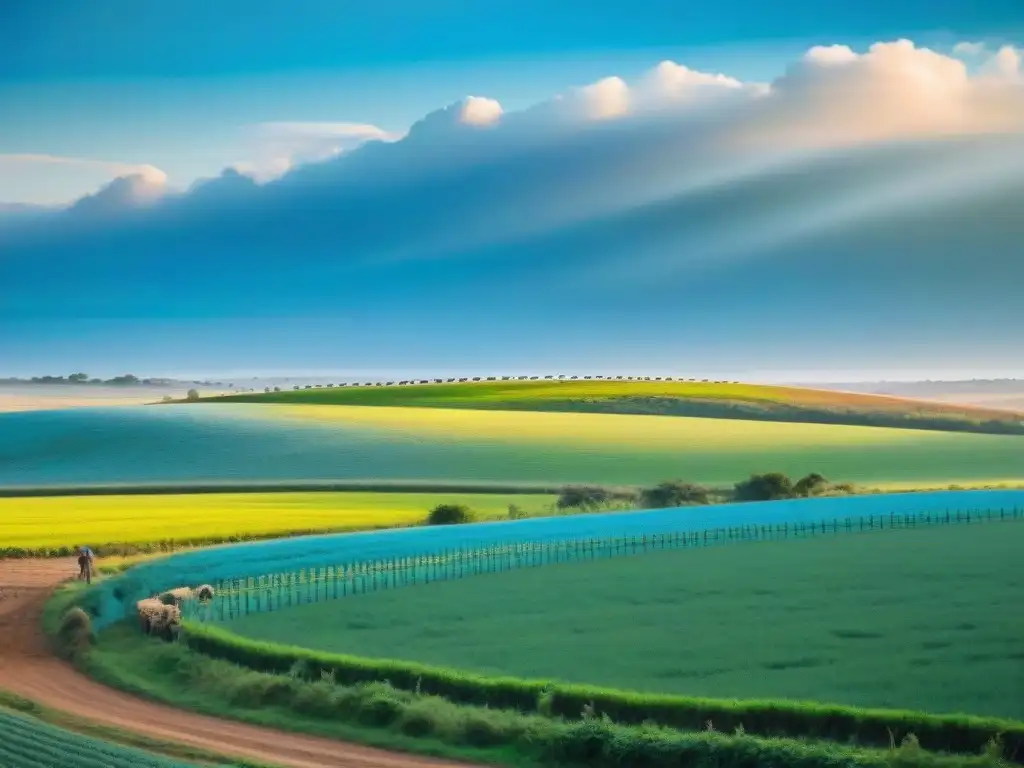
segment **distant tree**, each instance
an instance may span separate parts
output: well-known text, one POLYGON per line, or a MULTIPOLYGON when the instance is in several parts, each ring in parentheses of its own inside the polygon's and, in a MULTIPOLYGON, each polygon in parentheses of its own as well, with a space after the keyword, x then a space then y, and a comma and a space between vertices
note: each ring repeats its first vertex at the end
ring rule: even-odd
POLYGON ((829 482, 825 477, 818 473, 811 473, 797 481, 793 488, 794 495, 801 497, 808 497, 817 495, 827 490, 829 486, 829 482))
POLYGON ((199 392, 195 389, 189 389, 186 396, 186 400, 190 402, 194 402, 199 400, 200 398, 199 392))
POLYGON ((588 510, 595 510, 609 503, 613 497, 612 493, 606 488, 599 486, 568 486, 563 488, 556 503, 557 508, 562 510, 573 508, 588 510))
POLYGON ((88 382, 89 378, 88 374, 84 373, 74 373, 67 377, 69 382, 76 383, 84 383, 88 382))
POLYGON ((117 376, 107 381, 106 383, 114 385, 132 385, 139 384, 140 380, 137 376, 130 374, 126 374, 121 376, 117 376))
POLYGON ((676 480, 663 482, 651 488, 644 489, 641 493, 641 502, 645 507, 652 508, 678 507, 692 505, 706 505, 710 501, 708 489, 701 486, 676 480))
POLYGON ((265 387, 265 393, 269 393, 271 392, 271 388, 268 386, 269 387, 265 387))
POLYGON ((507 516, 509 520, 518 520, 526 517, 526 513, 516 504, 509 504, 507 512, 507 516))
POLYGON ((173 402, 173 398, 169 395, 164 395, 162 398, 162 402, 167 403, 169 402, 173 402))
POLYGON ((433 508, 428 515, 427 521, 429 525, 441 525, 462 524, 471 522, 475 519, 475 515, 467 506, 459 504, 442 504, 433 508))
POLYGON ((734 498, 738 501, 765 501, 792 498, 794 494, 794 486, 792 480, 783 473, 775 472, 751 475, 748 479, 734 485, 734 498))
POLYGON ((281 388, 278 386, 276 386, 272 388, 274 392, 281 392, 281 388))

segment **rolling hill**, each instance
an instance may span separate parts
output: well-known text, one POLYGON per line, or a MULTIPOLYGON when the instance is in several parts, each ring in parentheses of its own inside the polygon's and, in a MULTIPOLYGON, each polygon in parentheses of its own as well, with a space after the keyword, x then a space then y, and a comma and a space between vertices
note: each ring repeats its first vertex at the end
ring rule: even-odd
POLYGON ((975 406, 924 401, 868 394, 793 387, 720 382, 596 379, 522 379, 518 377, 477 377, 481 379, 437 379, 355 385, 327 385, 288 391, 220 396, 199 402, 231 402, 473 409, 636 414, 889 427, 1002 434, 1024 434, 1024 413, 975 406))

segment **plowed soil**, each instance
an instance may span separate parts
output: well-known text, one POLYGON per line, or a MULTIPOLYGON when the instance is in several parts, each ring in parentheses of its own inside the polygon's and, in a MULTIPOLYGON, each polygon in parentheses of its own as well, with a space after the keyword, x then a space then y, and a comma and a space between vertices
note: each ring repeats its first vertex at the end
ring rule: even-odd
POLYGON ((282 732, 184 712, 140 699, 96 683, 50 653, 41 628, 42 607, 53 588, 78 570, 71 558, 46 560, 0 560, 0 687, 47 706, 117 728, 210 750, 219 754, 298 768, 409 768, 458 765, 451 762, 392 753, 332 740, 282 732))

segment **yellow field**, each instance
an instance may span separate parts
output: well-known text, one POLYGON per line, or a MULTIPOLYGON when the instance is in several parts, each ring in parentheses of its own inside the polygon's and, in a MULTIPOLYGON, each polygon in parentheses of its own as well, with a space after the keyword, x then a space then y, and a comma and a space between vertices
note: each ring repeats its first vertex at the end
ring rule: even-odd
MULTIPOLYGON (((731 452, 738 449, 767 448, 861 447, 868 449, 873 445, 939 443, 948 442, 950 433, 903 429, 783 422, 660 416, 518 411, 498 411, 376 406, 274 405, 261 406, 261 413, 287 419, 307 420, 326 424, 336 422, 400 433, 486 442, 545 444, 577 447, 588 445, 617 446, 653 450, 690 450, 731 452)), ((984 442, 990 436, 980 436, 984 442)))
POLYGON ((368 493, 358 492, 312 492, 280 493, 248 493, 0 498, 0 547, 40 548, 117 543, 222 540, 231 536, 248 537, 302 531, 347 531, 409 525, 423 522, 429 510, 442 502, 466 503, 483 518, 497 518, 507 513, 508 505, 514 503, 530 515, 547 511, 555 497, 546 495, 368 493))

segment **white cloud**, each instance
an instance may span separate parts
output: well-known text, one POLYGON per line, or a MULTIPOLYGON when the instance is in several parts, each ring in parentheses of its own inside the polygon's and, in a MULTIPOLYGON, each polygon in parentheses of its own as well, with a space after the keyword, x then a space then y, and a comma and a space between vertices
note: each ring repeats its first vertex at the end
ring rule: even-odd
POLYGON ((142 172, 118 177, 96 192, 80 199, 71 206, 72 211, 94 215, 106 215, 115 214, 125 209, 148 207, 158 202, 167 194, 166 175, 162 173, 142 172))
POLYGON ((1017 79, 1022 73, 1022 55, 1021 50, 1009 45, 1005 45, 998 49, 984 65, 983 72, 989 75, 1010 80, 1017 79))
POLYGON ((956 44, 952 50, 955 55, 969 57, 978 56, 985 52, 987 46, 982 42, 963 41, 956 44))
POLYGON ((499 122, 503 113, 503 109, 499 102, 493 99, 474 96, 468 96, 460 103, 458 113, 458 122, 464 125, 482 126, 490 126, 499 122))
POLYGON ((372 124, 349 122, 285 121, 280 122, 266 122, 255 125, 249 130, 251 145, 249 158, 235 162, 231 167, 241 172, 264 181, 279 177, 298 165, 320 162, 356 148, 368 141, 392 141, 401 137, 372 124))

